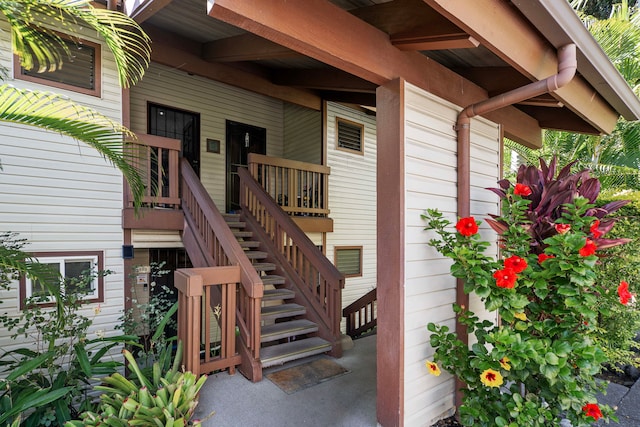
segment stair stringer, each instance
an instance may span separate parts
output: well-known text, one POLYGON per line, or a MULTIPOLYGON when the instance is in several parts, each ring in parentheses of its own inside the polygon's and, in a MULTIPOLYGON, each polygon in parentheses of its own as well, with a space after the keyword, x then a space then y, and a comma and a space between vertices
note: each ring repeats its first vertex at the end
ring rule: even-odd
POLYGON ((342 356, 341 338, 339 334, 336 336, 331 331, 330 325, 327 324, 322 314, 310 300, 304 289, 304 284, 296 271, 289 263, 276 247, 264 229, 256 220, 252 215, 247 215, 243 209, 242 215, 242 219, 246 224, 245 228, 253 233, 254 238, 260 241, 263 246, 267 249, 268 256, 266 260, 276 265, 276 269, 275 273, 282 276, 286 279, 284 287, 294 291, 295 295, 293 302, 304 306, 307 310, 306 317, 311 321, 317 324, 319 328, 318 332, 312 335, 319 336, 330 343, 332 350, 328 353, 333 357, 338 358, 342 356))

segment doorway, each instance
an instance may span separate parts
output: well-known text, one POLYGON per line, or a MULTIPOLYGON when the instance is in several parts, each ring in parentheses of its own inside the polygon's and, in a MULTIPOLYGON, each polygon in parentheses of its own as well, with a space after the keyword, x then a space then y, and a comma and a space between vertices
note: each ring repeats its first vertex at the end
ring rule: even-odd
POLYGON ((237 122, 226 120, 226 212, 232 212, 240 209, 239 190, 239 178, 237 173, 238 167, 247 167, 247 158, 249 153, 266 154, 266 129, 237 122))
POLYGON ((200 114, 150 103, 148 103, 148 134, 182 140, 182 146, 181 157, 186 158, 197 175, 200 176, 200 114))

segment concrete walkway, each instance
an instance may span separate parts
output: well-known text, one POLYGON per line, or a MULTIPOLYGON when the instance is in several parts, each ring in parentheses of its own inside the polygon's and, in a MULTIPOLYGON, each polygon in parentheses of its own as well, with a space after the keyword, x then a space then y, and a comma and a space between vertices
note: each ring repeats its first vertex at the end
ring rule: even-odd
MULTIPOLYGON (((616 414, 619 419, 618 423, 612 422, 608 425, 627 427, 640 427, 640 381, 637 381, 633 386, 628 387, 614 383, 610 383, 607 389, 607 394, 603 396, 599 396, 598 401, 600 403, 606 404, 616 409, 616 414)), ((607 425, 600 422, 595 425, 607 425)))
MULTIPOLYGON (((211 375, 201 390, 200 399, 195 418, 204 419, 213 410, 215 414, 202 423, 203 427, 272 427, 306 426, 315 427, 339 426, 344 427, 363 427, 376 426, 376 335, 354 340, 354 348, 345 352, 342 358, 333 360, 350 372, 288 395, 268 379, 266 375, 294 365, 293 363, 265 370, 265 377, 260 383, 252 383, 238 373, 232 376, 225 372, 211 375)), ((312 359, 306 359, 298 363, 305 363, 312 359)))

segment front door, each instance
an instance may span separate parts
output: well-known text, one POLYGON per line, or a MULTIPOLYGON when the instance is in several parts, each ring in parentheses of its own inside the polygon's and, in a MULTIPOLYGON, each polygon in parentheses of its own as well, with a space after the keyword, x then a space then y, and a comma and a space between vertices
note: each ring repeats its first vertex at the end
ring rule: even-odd
POLYGON ((247 158, 249 153, 266 154, 266 129, 241 123, 230 121, 226 121, 226 206, 227 212, 232 212, 240 209, 239 200, 239 178, 237 173, 238 167, 247 167, 247 158))
POLYGON ((182 146, 181 156, 186 158, 198 176, 200 175, 200 114, 149 103, 148 108, 148 134, 182 140, 182 146))

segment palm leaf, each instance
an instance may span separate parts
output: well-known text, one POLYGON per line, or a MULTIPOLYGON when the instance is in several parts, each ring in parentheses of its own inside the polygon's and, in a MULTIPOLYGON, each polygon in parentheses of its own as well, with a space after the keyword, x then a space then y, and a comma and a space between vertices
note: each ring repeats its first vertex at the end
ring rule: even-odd
POLYGON ((9 84, 0 85, 0 120, 15 123, 34 126, 69 136, 92 147, 116 167, 121 170, 131 189, 133 194, 135 205, 139 207, 146 187, 135 165, 139 164, 136 150, 128 150, 124 140, 135 140, 135 134, 117 122, 91 109, 75 103, 66 97, 46 92, 39 92, 15 88, 9 84))
POLYGON ((150 61, 150 40, 138 24, 126 15, 116 11, 94 8, 89 0, 0 0, 0 12, 7 18, 11 27, 13 52, 20 56, 22 66, 32 70, 37 63, 39 72, 52 71, 61 67, 65 56, 69 55, 68 49, 60 37, 49 28, 54 27, 70 34, 76 34, 79 26, 87 26, 95 31, 102 37, 114 56, 121 86, 128 87, 141 79, 150 61))

